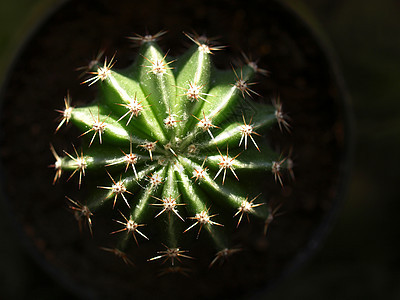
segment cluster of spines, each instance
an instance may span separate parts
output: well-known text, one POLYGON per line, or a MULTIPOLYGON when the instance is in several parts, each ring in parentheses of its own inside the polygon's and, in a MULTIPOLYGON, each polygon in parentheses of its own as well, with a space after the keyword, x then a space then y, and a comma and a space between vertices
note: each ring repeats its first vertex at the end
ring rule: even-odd
MULTIPOLYGON (((256 72, 266 76, 268 72, 246 57, 246 66, 228 71, 218 71, 212 65, 209 54, 224 47, 211 46, 206 38, 185 34, 196 44, 173 66, 174 59, 167 61, 167 54, 163 54, 155 42, 164 32, 155 35, 137 36, 130 38, 141 45, 140 56, 133 66, 123 71, 112 71, 116 60, 105 58, 104 64, 90 62, 92 70, 86 72, 91 76, 82 83, 90 85, 100 82, 100 94, 97 104, 81 108, 72 107, 69 94, 64 98, 65 108, 59 111, 61 119, 55 131, 71 121, 83 130, 81 137, 92 135, 84 154, 73 146, 73 153, 64 152, 64 157, 59 156, 51 144, 51 150, 56 160, 52 166, 56 171, 54 183, 61 177, 63 171, 71 171, 68 180, 78 173, 80 189, 87 170, 104 169, 111 185, 96 187, 106 193, 96 194, 84 204, 67 197, 70 207, 74 212, 81 228, 83 220, 87 223, 92 234, 92 218, 96 209, 111 199, 115 208, 121 200, 130 210, 130 215, 125 215, 120 211, 120 218, 114 221, 122 227, 110 233, 125 232, 133 237, 138 245, 138 237, 149 240, 141 228, 151 206, 157 208, 154 219, 165 215, 168 220, 166 231, 167 237, 162 250, 149 260, 170 260, 173 268, 181 258, 193 258, 179 246, 176 218, 181 222, 192 220, 183 233, 198 227, 196 239, 204 228, 209 232, 218 251, 210 266, 240 250, 227 247, 227 239, 216 227, 224 227, 217 220, 218 214, 210 212, 212 203, 206 201, 212 194, 218 205, 227 205, 236 208, 237 228, 245 215, 248 220, 250 214, 265 220, 264 234, 276 212, 268 208, 265 202, 260 200, 260 194, 251 197, 236 185, 226 180, 228 172, 239 182, 236 170, 256 172, 271 172, 277 182, 283 185, 282 174, 284 169, 291 169, 291 158, 280 158, 267 147, 259 156, 254 153, 241 160, 240 155, 249 148, 250 140, 258 154, 262 152, 255 138, 261 135, 258 131, 278 123, 280 130, 289 130, 288 116, 283 113, 280 99, 274 99, 272 107, 254 103, 257 113, 247 119, 243 113, 240 121, 227 122, 239 101, 259 94, 250 88, 254 83, 250 81, 256 72), (111 170, 122 165, 122 173, 116 178, 110 174, 111 170), (180 206, 184 206, 189 217, 183 218, 180 206), (136 196, 133 205, 127 198, 132 195, 136 196), (236 155, 230 155, 232 150, 242 149, 236 155), (97 136, 100 145, 93 146, 97 136), (148 156, 141 154, 140 150, 148 151, 148 156), (126 147, 129 143, 129 151, 121 150, 126 147), (211 170, 216 170, 214 176, 210 175, 211 170), (131 167, 133 172, 130 177, 128 172, 131 167), (216 183, 221 176, 221 184, 216 183)), ((122 258, 127 263, 132 264, 124 251, 127 238, 115 248, 102 248, 122 258)))

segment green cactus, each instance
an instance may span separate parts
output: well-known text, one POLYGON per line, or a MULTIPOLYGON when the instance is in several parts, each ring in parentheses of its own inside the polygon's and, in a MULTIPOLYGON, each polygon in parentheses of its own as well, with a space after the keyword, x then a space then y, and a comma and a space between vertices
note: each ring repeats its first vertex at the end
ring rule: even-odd
POLYGON ((109 209, 114 233, 121 236, 115 247, 102 248, 120 257, 129 265, 134 254, 128 256, 129 247, 150 242, 159 244, 159 253, 148 253, 146 260, 170 261, 172 267, 179 268, 184 259, 192 259, 190 246, 197 239, 210 239, 210 247, 214 247, 216 256, 210 258, 210 266, 241 249, 233 245, 232 234, 246 219, 255 218, 264 223, 264 234, 273 216, 260 186, 267 176, 282 184, 282 171, 291 167, 291 160, 274 152, 263 134, 278 123, 281 130, 290 128, 278 99, 271 106, 257 102, 252 98, 259 95, 253 89, 253 77, 258 74, 267 75, 267 71, 258 67, 256 63, 247 59, 244 66, 221 71, 214 66, 211 59, 213 53, 224 48, 210 45, 206 37, 186 34, 195 44, 178 59, 171 59, 161 50, 156 41, 164 32, 155 35, 137 36, 131 38, 140 44, 139 56, 131 66, 123 70, 114 70, 114 57, 101 63, 97 59, 87 73, 91 75, 83 84, 98 85, 98 93, 96 101, 85 107, 71 107, 69 94, 65 99, 65 108, 58 111, 62 116, 56 132, 65 124, 71 122, 81 130, 82 148, 68 152, 64 150, 64 157, 59 156, 51 144, 51 150, 56 160, 53 166, 56 172, 54 183, 65 173, 69 175, 68 180, 76 176, 79 189, 91 189, 90 196, 79 200, 66 197, 81 227, 85 222, 93 235, 92 221, 100 209, 109 209), (93 186, 85 182, 85 177, 95 178, 93 186), (249 106, 254 109, 250 113, 246 110, 249 106))

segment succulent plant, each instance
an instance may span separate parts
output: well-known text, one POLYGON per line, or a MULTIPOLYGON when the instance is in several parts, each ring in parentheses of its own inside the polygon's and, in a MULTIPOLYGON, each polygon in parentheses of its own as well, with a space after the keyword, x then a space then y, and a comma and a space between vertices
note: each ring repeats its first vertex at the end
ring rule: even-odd
MULTIPOLYGON (((82 84, 98 85, 98 94, 95 101, 85 107, 72 107, 69 93, 64 99, 65 107, 59 111, 60 119, 56 132, 70 122, 81 130, 82 145, 80 149, 72 145, 72 150, 60 156, 51 144, 51 150, 56 160, 52 166, 55 170, 54 184, 67 172, 68 180, 74 178, 80 190, 90 191, 84 199, 73 199, 66 195, 69 207, 74 213, 81 229, 85 223, 93 235, 97 211, 109 211, 111 226, 115 229, 110 233, 121 236, 115 247, 102 247, 107 251, 112 252, 129 265, 135 260, 134 250, 129 254, 130 248, 143 243, 154 243, 160 248, 158 252, 148 254, 145 260, 167 262, 178 271, 185 259, 192 260, 191 245, 198 239, 208 239, 210 247, 214 247, 215 256, 209 258, 209 267, 241 250, 232 233, 253 218, 264 225, 258 234, 265 234, 273 216, 263 184, 267 176, 273 178, 278 184, 282 184, 282 172, 291 168, 292 161, 275 152, 264 135, 271 128, 290 129, 287 116, 283 112, 279 99, 274 98, 271 105, 256 101, 259 95, 255 90, 253 79, 258 74, 266 76, 268 72, 246 57, 244 66, 219 71, 213 64, 211 55, 224 47, 212 45, 205 36, 185 34, 195 44, 177 59, 172 59, 158 47, 157 40, 164 32, 155 35, 135 36, 131 39, 140 45, 139 55, 131 66, 123 70, 114 70, 114 56, 100 64, 99 57, 91 63, 87 71, 88 77, 82 84)), ((107 235, 111 232, 94 233, 107 235)))

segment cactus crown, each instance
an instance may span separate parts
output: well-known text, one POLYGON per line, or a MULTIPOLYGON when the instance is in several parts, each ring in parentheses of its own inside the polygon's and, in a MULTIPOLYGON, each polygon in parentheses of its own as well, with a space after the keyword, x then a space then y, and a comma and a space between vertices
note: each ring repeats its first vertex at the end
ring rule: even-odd
POLYGON ((130 263, 129 246, 154 241, 160 250, 147 256, 145 260, 168 262, 178 269, 185 259, 191 260, 191 244, 198 239, 210 239, 215 248, 216 257, 210 259, 210 266, 239 250, 233 233, 247 219, 254 218, 264 225, 264 234, 273 217, 262 189, 266 174, 282 184, 281 173, 290 166, 290 160, 272 151, 262 134, 277 123, 281 129, 289 129, 286 115, 282 111, 280 101, 275 101, 273 105, 258 103, 252 99, 258 93, 253 90, 253 77, 258 73, 266 75, 266 71, 247 59, 245 65, 229 70, 219 70, 212 64, 212 54, 223 47, 213 46, 205 37, 185 34, 195 43, 178 59, 171 59, 158 47, 157 40, 163 33, 154 35, 136 36, 131 39, 140 44, 139 56, 131 66, 123 70, 114 70, 114 57, 101 63, 95 61, 88 72, 90 77, 82 83, 90 85, 98 84, 99 92, 95 102, 84 107, 71 107, 69 94, 65 99, 65 108, 59 111, 60 119, 56 132, 65 124, 71 122, 81 130, 82 148, 67 152, 62 158, 51 145, 51 150, 56 160, 52 166, 56 171, 54 183, 65 173, 69 174, 68 179, 76 178, 79 189, 92 189, 90 196, 79 200, 66 197, 70 207, 74 212, 80 226, 86 223, 91 233, 95 222, 96 212, 108 207, 113 215, 110 221, 115 230, 111 233, 121 236, 116 246, 103 248, 130 263), (97 178, 96 186, 85 186, 85 176, 97 178), (254 109, 249 113, 249 105, 254 109))

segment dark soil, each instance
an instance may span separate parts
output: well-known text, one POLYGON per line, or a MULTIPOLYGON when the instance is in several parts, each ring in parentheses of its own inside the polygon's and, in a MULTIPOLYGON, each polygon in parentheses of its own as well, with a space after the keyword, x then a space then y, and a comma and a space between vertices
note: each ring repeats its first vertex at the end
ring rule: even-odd
MULTIPOLYGON (((29 41, 16 62, 2 96, 1 125, 1 157, 3 168, 3 186, 10 208, 21 228, 21 234, 31 249, 53 273, 83 297, 122 298, 149 296, 166 299, 174 297, 209 298, 235 298, 264 289, 299 263, 315 248, 331 220, 341 194, 347 166, 347 152, 348 127, 343 92, 324 52, 306 26, 292 14, 274 1, 210 1, 162 1, 150 0, 143 2, 119 0, 109 1, 77 1, 69 2, 49 18, 29 41), (97 221, 93 238, 86 232, 80 233, 73 217, 68 210, 64 196, 71 194, 68 184, 52 186, 53 170, 47 167, 54 161, 48 146, 50 142, 65 148, 70 148, 70 141, 76 141, 77 134, 72 128, 54 136, 56 113, 53 109, 62 107, 62 100, 68 89, 73 97, 75 106, 95 98, 95 89, 80 85, 79 73, 73 69, 86 64, 102 48, 110 57, 118 48, 116 68, 121 68, 128 65, 135 56, 136 49, 132 49, 126 37, 135 33, 155 32, 168 28, 168 33, 159 44, 173 56, 181 54, 185 48, 183 31, 221 37, 221 43, 230 46, 223 52, 228 53, 228 60, 217 53, 215 57, 220 68, 230 68, 231 59, 241 56, 241 50, 261 58, 259 64, 271 71, 271 76, 256 85, 257 92, 264 96, 255 100, 268 102, 275 93, 279 94, 291 119, 292 133, 281 133, 278 128, 269 134, 277 150, 293 151, 295 182, 286 175, 284 190, 271 179, 265 181, 274 206, 284 203, 281 209, 284 213, 271 224, 267 237, 255 234, 251 229, 258 226, 256 222, 246 226, 237 234, 246 237, 250 250, 238 254, 222 266, 208 270, 209 260, 200 259, 187 265, 193 270, 188 277, 178 274, 156 277, 158 266, 134 259, 136 267, 128 267, 120 260, 100 250, 98 246, 108 246, 108 232, 112 231, 103 221, 97 221)), ((145 257, 150 246, 142 245, 134 254, 145 257)))

